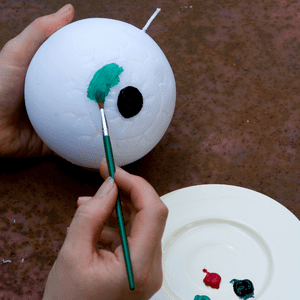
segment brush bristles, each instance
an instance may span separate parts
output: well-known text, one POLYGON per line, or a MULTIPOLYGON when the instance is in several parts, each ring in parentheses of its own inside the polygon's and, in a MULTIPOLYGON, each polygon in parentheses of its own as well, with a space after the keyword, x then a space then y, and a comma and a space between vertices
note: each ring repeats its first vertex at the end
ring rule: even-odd
POLYGON ((104 109, 104 103, 102 102, 98 102, 98 105, 100 109, 104 109))

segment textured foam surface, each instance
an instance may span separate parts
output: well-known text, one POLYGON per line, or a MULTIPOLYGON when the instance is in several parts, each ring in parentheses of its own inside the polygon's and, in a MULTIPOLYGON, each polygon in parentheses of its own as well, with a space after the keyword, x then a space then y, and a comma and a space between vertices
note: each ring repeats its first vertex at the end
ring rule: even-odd
POLYGON ((39 49, 32 60, 27 73, 25 84, 25 103, 30 121, 41 138, 51 149, 72 163, 85 167, 98 168, 100 162, 105 155, 102 138, 101 118, 98 105, 87 97, 87 89, 95 73, 104 66, 111 63, 116 63, 125 70, 120 75, 120 83, 111 88, 110 92, 105 101, 105 109, 116 164, 122 166, 138 160, 152 150, 162 137, 169 125, 175 109, 176 91, 174 75, 166 57, 157 44, 143 31, 127 23, 115 20, 98 18, 91 18, 78 21, 65 26, 50 37, 39 49), (120 91, 128 86, 132 86, 138 89, 143 97, 143 106, 140 112, 132 118, 124 118, 120 113, 117 106, 117 102, 120 91))

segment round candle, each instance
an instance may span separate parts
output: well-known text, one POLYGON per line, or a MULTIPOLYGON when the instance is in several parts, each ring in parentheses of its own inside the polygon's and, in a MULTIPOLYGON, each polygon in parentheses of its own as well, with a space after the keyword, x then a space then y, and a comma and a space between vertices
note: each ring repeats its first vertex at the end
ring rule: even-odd
POLYGON ((101 117, 97 102, 91 100, 95 96, 93 86, 104 84, 110 79, 110 84, 105 91, 105 111, 107 119, 115 163, 120 166, 128 164, 141 158, 153 149, 163 136, 171 121, 175 109, 176 93, 175 80, 170 64, 162 51, 152 38, 146 33, 145 27, 141 30, 130 24, 115 20, 100 18, 92 18, 78 21, 65 26, 52 35, 38 50, 32 60, 28 69, 25 82, 25 102, 28 115, 33 127, 44 142, 55 152, 67 160, 80 166, 97 169, 101 160, 105 157, 102 135, 101 117), (109 78, 116 72, 117 79, 109 78))

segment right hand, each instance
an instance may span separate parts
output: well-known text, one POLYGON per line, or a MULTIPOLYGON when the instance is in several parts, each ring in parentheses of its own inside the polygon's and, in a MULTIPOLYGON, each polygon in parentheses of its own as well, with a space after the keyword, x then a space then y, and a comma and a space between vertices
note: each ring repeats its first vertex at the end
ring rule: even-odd
MULTIPOLYGON (((152 186, 145 180, 138 176, 132 175, 116 166, 115 183, 111 184, 106 180, 94 197, 80 197, 78 201, 78 208, 72 221, 65 241, 48 278, 45 293, 43 299, 64 299, 107 300, 148 300, 161 288, 163 275, 162 270, 162 252, 161 241, 167 218, 168 210, 152 186), (120 236, 118 229, 107 226, 108 218, 117 223, 115 209, 118 192, 121 200, 129 247, 136 289, 132 292, 129 288, 120 236), (108 247, 109 251, 104 249, 96 249, 96 243, 108 247)), ((100 165, 101 176, 106 179, 109 175, 106 161, 102 161, 100 165)))

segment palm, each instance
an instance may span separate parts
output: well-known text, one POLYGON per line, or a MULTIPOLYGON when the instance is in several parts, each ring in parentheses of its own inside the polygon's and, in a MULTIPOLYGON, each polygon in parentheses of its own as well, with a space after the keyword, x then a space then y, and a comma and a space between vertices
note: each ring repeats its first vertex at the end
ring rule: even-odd
POLYGON ((44 41, 57 30, 62 27, 71 22, 74 15, 74 8, 70 5, 68 11, 62 15, 53 14, 43 17, 37 19, 24 29, 22 33, 7 43, 0 52, 0 156, 8 157, 32 157, 50 154, 51 150, 43 142, 34 130, 28 118, 25 107, 24 100, 24 86, 27 69, 33 56, 44 41))
POLYGON ((11 48, 14 46, 11 40, 3 49, 0 54, 0 111, 1 129, 0 133, 2 142, 1 149, 1 156, 20 157, 30 157, 46 155, 51 153, 51 151, 42 141, 34 130, 28 118, 25 107, 24 100, 24 85, 26 73, 29 63, 28 61, 22 62, 22 57, 20 57, 18 51, 11 48))

